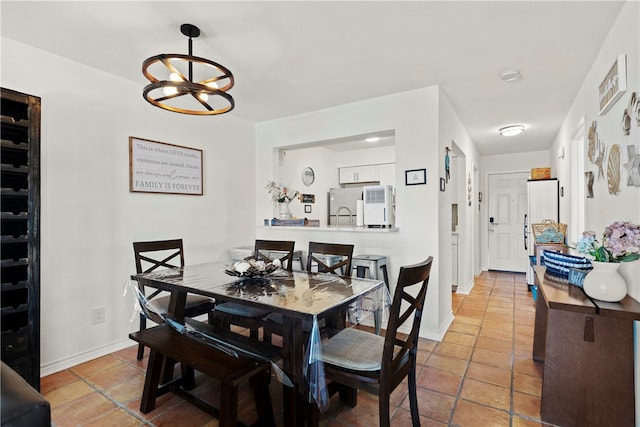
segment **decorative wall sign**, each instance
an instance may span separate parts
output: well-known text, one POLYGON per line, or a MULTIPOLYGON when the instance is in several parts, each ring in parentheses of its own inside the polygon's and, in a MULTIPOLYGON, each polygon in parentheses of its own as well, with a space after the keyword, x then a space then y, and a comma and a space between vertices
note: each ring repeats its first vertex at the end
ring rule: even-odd
POLYGON ((203 191, 202 173, 203 169, 202 150, 133 137, 129 137, 129 174, 130 192, 161 193, 175 194, 202 195, 203 191))
POLYGON ((611 148, 608 156, 607 169, 607 175, 608 189, 609 193, 615 195, 619 194, 620 190, 620 168, 621 158, 620 145, 614 144, 611 148))
POLYGON ((617 59, 603 80, 598 89, 599 99, 599 114, 604 115, 615 103, 627 89, 626 62, 626 55, 622 54, 623 55, 618 55, 617 59))
POLYGON ((315 203, 315 195, 313 194, 301 194, 300 197, 300 201, 303 203, 315 203))
POLYGON ((426 184, 427 180, 426 175, 426 169, 417 169, 413 170, 405 170, 405 185, 421 185, 426 184))
POLYGON ((593 188, 594 176, 592 171, 588 171, 590 172, 585 172, 585 180, 586 198, 593 198, 593 188))

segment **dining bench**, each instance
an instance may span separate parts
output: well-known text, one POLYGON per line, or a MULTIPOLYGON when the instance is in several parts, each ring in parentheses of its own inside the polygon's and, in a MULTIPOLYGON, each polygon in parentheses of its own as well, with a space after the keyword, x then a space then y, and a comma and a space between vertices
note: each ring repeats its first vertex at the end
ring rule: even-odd
POLYGON ((268 426, 275 425, 272 405, 269 390, 271 364, 268 359, 277 356, 279 349, 240 335, 215 331, 205 324, 198 325, 198 329, 206 339, 202 339, 181 333, 166 323, 129 334, 129 338, 151 349, 148 363, 140 409, 141 413, 147 413, 155 409, 156 398, 170 391, 218 419, 220 427, 228 427, 245 424, 237 422, 238 408, 238 389, 241 384, 248 380, 251 386, 256 406, 258 421, 253 425, 268 426), (161 384, 161 379, 166 379, 163 368, 167 362, 170 367, 177 361, 185 367, 197 370, 220 382, 220 403, 218 408, 187 391, 194 386, 185 375, 161 384), (247 348, 264 356, 262 359, 231 350, 232 356, 214 342, 230 343, 232 348, 247 348))

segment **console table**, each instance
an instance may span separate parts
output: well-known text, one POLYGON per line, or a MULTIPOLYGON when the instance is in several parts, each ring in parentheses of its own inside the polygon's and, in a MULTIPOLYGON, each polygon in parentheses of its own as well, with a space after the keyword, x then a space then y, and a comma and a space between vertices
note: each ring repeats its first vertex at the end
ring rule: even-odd
POLYGON ((541 408, 542 421, 564 426, 635 426, 633 320, 640 320, 640 304, 628 296, 619 303, 609 303, 591 299, 578 287, 571 285, 565 280, 546 274, 546 267, 538 266, 534 268, 537 296, 533 352, 533 360, 544 362, 541 408))

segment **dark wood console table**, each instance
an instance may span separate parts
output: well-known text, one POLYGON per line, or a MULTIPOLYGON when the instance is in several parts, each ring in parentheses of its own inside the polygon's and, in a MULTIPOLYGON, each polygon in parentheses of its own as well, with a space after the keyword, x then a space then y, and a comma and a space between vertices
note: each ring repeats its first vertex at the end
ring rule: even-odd
POLYGON ((541 414, 542 421, 564 426, 634 426, 635 420, 633 321, 640 320, 640 304, 628 296, 619 303, 609 303, 590 299, 581 289, 553 276, 545 274, 546 268, 538 265, 535 269, 535 283, 538 288, 533 349, 533 359, 544 362, 541 414))

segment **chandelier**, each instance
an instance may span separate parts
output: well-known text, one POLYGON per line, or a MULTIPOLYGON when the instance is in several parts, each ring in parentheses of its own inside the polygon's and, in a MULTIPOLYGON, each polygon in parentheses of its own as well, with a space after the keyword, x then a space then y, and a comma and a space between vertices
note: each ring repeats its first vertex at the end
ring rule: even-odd
POLYGON ((176 54, 162 54, 151 57, 144 61, 142 67, 143 74, 151 83, 146 86, 143 91, 143 96, 149 103, 163 109, 184 114, 197 115, 213 115, 222 114, 232 110, 235 106, 233 98, 226 92, 234 86, 234 75, 225 67, 213 61, 192 55, 192 39, 200 35, 199 28, 191 24, 182 24, 180 28, 182 34, 188 37, 188 55, 176 54))

